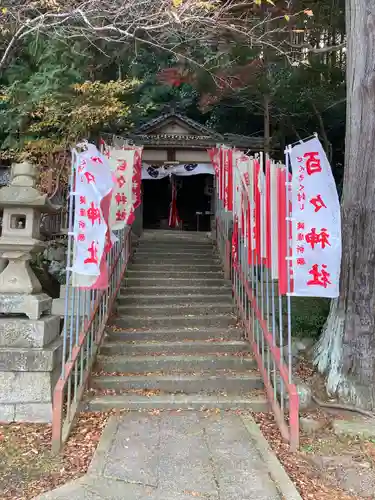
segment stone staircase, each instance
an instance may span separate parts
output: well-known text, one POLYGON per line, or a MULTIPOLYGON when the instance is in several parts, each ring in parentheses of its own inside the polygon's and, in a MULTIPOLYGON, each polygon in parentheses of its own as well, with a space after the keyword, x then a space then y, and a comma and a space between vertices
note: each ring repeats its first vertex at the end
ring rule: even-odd
POLYGON ((91 388, 85 401, 86 411, 103 411, 113 409, 129 409, 133 410, 152 409, 251 409, 255 411, 266 411, 268 407, 263 390, 263 385, 247 342, 241 340, 242 330, 236 327, 230 282, 225 281, 219 259, 214 250, 212 242, 206 234, 158 230, 145 232, 138 244, 118 300, 117 313, 107 331, 107 335, 97 360, 96 369, 91 379, 91 388))

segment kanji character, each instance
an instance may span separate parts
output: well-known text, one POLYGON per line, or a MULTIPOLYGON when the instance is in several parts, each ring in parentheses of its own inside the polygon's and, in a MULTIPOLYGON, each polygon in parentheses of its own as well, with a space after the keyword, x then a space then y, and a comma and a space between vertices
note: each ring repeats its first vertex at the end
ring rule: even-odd
POLYGON ((125 184, 126 183, 125 179, 121 174, 121 176, 117 178, 117 183, 120 188, 122 188, 125 184))
POLYGON ((78 167, 78 172, 81 173, 83 172, 86 166, 86 161, 84 160, 82 160, 78 167))
POLYGON ((304 158, 307 158, 306 165, 307 174, 310 176, 314 173, 317 173, 322 171, 320 160, 318 156, 319 152, 310 152, 304 154, 304 158))
POLYGON ((86 211, 85 209, 81 209, 79 210, 79 214, 81 217, 85 217, 86 215, 86 211))
POLYGON ((89 257, 84 260, 84 264, 92 263, 94 264, 98 264, 98 253, 97 246, 93 240, 90 247, 88 247, 88 249, 89 257))
POLYGON ((117 205, 121 205, 119 204, 121 203, 125 204, 127 202, 127 198, 124 193, 117 193, 115 197, 115 198, 117 205))
POLYGON ((298 233, 297 237, 298 241, 304 241, 305 238, 303 233, 298 233))
POLYGON ((319 271, 319 266, 318 264, 314 264, 311 270, 309 270, 309 274, 313 277, 311 280, 307 281, 307 285, 310 286, 316 285, 317 286, 321 286, 325 288, 327 288, 328 284, 331 284, 330 277, 330 273, 326 272, 327 267, 324 263, 321 267, 321 271, 319 271))
POLYGON ((306 200, 306 196, 304 192, 302 193, 298 193, 297 196, 298 202, 304 201, 306 200))
POLYGON ((305 223, 301 222, 297 222, 297 230, 304 230, 305 228, 305 223))
POLYGON ((85 234, 81 233, 79 233, 77 237, 77 240, 83 242, 81 241, 85 241, 86 237, 85 238, 85 234))
POLYGON ((91 220, 93 226, 96 220, 97 220, 100 225, 101 221, 101 216, 100 209, 94 205, 94 202, 91 202, 90 208, 87 211, 87 216, 89 220, 91 220))
POLYGON ((125 171, 127 167, 127 162, 123 160, 118 160, 116 161, 121 162, 119 166, 116 168, 120 171, 125 171))
POLYGON ((126 214, 125 210, 122 211, 118 210, 116 214, 116 221, 124 221, 126 218, 126 214))
POLYGON ((85 172, 84 175, 86 178, 88 185, 91 182, 95 184, 96 183, 95 176, 89 172, 85 172))
POLYGON ((316 228, 312 228, 310 233, 306 234, 306 242, 310 244, 312 249, 314 249, 316 245, 320 243, 321 244, 321 248, 324 249, 327 245, 331 246, 329 242, 329 234, 325 231, 327 231, 326 228, 322 228, 320 233, 316 233, 316 228))
POLYGON ((81 220, 78 222, 78 224, 79 228, 84 229, 86 226, 85 222, 81 220))
POLYGON ((299 254, 303 254, 305 252, 305 248, 302 246, 300 245, 296 247, 297 253, 299 254))
POLYGON ((306 263, 305 259, 303 258, 297 258, 296 262, 298 266, 299 265, 305 265, 306 263))
POLYGON ((86 197, 84 196, 80 196, 79 199, 79 203, 82 205, 86 204, 86 197))
POLYGON ((319 194, 314 198, 312 198, 311 197, 310 202, 315 208, 314 212, 316 213, 317 212, 322 208, 327 208, 327 207, 322 199, 320 194, 319 194))
POLYGON ((103 162, 100 157, 97 157, 93 156, 92 158, 91 156, 91 161, 95 163, 103 164, 103 162))

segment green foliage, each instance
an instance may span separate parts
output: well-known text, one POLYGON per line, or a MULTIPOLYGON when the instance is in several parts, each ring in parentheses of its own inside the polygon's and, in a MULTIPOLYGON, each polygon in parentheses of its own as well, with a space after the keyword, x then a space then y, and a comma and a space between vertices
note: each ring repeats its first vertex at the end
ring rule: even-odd
POLYGON ((292 326, 293 336, 300 337, 307 337, 318 338, 326 321, 329 312, 330 304, 330 299, 307 297, 294 297, 291 299, 292 307, 292 326))
POLYGON ((139 85, 138 81, 125 75, 122 80, 89 80, 90 67, 95 54, 83 45, 78 43, 70 46, 49 40, 38 40, 38 42, 25 46, 22 58, 17 59, 6 71, 0 83, 1 104, 0 109, 1 135, 2 149, 19 154, 30 152, 36 153, 51 152, 65 149, 73 142, 99 132, 103 128, 108 128, 112 122, 121 121, 122 127, 126 129, 132 126, 131 111, 129 103, 132 94, 139 85))

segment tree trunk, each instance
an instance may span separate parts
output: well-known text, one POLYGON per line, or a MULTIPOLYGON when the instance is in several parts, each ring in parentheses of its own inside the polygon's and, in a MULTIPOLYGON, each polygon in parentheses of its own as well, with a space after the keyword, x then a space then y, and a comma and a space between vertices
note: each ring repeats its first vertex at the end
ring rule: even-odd
POLYGON ((327 388, 329 393, 335 393, 348 402, 364 408, 375 408, 375 148, 375 0, 346 0, 347 58, 347 113, 344 182, 342 208, 342 229, 343 251, 339 299, 332 301, 331 310, 321 338, 316 348, 315 362, 319 370, 327 374, 327 388))

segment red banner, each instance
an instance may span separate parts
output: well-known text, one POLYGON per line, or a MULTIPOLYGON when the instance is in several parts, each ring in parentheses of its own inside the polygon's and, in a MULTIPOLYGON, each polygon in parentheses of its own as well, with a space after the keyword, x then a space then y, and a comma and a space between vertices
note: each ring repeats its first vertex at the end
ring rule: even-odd
POLYGON ((254 159, 253 166, 254 164, 253 175, 254 199, 254 223, 255 227, 253 228, 254 232, 255 250, 255 254, 257 258, 259 264, 260 264, 261 254, 261 197, 259 187, 259 183, 260 165, 258 161, 254 159))
POLYGON ((266 207, 266 220, 264 221, 265 225, 266 237, 266 257, 264 260, 264 264, 271 270, 272 256, 272 233, 271 210, 271 164, 270 160, 266 160, 266 183, 265 187, 266 207))
MULTIPOLYGON (((279 294, 284 295, 289 292, 293 292, 292 267, 292 261, 287 259, 288 253, 290 258, 292 256, 291 249, 287 253, 287 224, 289 224, 289 239, 292 239, 292 223, 286 218, 291 216, 292 210, 291 204, 289 201, 289 209, 287 214, 286 182, 286 170, 284 168, 278 170, 277 182, 278 200, 278 226, 279 230, 278 239, 278 254, 279 276, 279 294), (288 288, 288 278, 289 280, 289 291, 288 288)), ((292 179, 289 173, 289 181, 292 179)))
POLYGON ((227 207, 228 211, 232 211, 233 209, 233 150, 228 150, 228 162, 227 183, 227 207))

